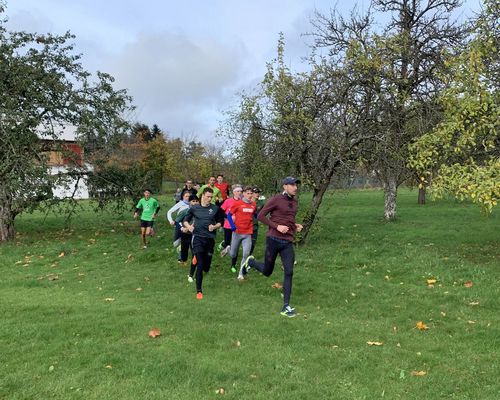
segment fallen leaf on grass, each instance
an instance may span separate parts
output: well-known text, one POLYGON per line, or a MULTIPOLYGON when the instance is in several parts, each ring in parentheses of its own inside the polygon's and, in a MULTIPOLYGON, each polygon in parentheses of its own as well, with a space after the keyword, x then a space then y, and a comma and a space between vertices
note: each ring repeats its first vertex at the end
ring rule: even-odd
POLYGON ((278 282, 275 282, 272 286, 272 288, 279 289, 283 288, 282 287, 282 284, 278 282))
POLYGON ((54 281, 59 279, 59 276, 57 275, 49 275, 47 276, 49 281, 54 281))
POLYGON ((413 376, 423 376, 427 375, 427 372, 425 371, 412 371, 411 374, 413 376))
POLYGON ((472 301, 474 302, 470 302, 469 305, 472 306, 476 306, 480 304, 480 302, 478 301, 472 301))
POLYGON ((105 368, 108 369, 112 369, 113 368, 112 365, 106 365, 105 368))
POLYGON ((420 321, 416 323, 416 328, 420 330, 428 330, 429 328, 424 322, 420 321))
POLYGON ((127 257, 127 261, 126 259, 125 263, 132 262, 134 260, 134 256, 131 254, 130 253, 127 257))
POLYGON ((221 394, 221 395, 225 394, 225 390, 224 388, 220 388, 216 390, 216 394, 221 394))
POLYGON ((383 342, 372 341, 369 341, 366 343, 370 346, 382 346, 383 344, 383 342))
POLYGON ((437 284, 437 279, 433 279, 435 278, 431 279, 427 279, 426 282, 428 286, 433 286, 436 282, 437 284))
POLYGON ((136 291, 140 291, 144 290, 140 287, 139 287, 134 290, 136 291))
POLYGON ((468 319, 468 323, 471 324, 475 324, 476 322, 477 321, 469 320, 468 319))
POLYGON ((60 258, 65 256, 65 252, 61 252, 58 256, 60 258))
POLYGON ((465 281, 463 285, 468 288, 469 288, 473 286, 473 282, 471 281, 465 281))
POLYGON ((150 330, 148 334, 149 337, 154 338, 159 337, 161 334, 161 332, 159 328, 154 328, 150 330))
POLYGON ((109 298, 105 298, 104 301, 111 302, 115 301, 115 298, 113 298, 107 297, 109 298))

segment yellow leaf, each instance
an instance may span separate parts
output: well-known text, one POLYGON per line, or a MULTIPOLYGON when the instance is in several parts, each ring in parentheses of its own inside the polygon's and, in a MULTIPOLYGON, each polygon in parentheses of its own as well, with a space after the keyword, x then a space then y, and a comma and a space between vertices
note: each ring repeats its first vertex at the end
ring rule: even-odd
POLYGON ((275 282, 272 286, 272 288, 279 289, 283 288, 282 287, 282 284, 278 282, 275 282))
POLYGON ((469 288, 473 286, 473 282, 471 281, 465 281, 464 284, 465 287, 469 288))
POLYGON ((107 297, 109 298, 105 298, 104 301, 111 302, 116 300, 113 298, 107 297))
POLYGON ((425 371, 412 371, 411 374, 413 376, 423 376, 427 375, 427 372, 425 371))
POLYGON ((437 279, 433 279, 435 278, 431 279, 427 279, 427 281, 426 281, 428 285, 432 285, 436 283, 437 281, 437 279))
POLYGON ((58 256, 60 258, 65 256, 65 252, 61 252, 58 256))
POLYGON ((469 305, 474 306, 476 306, 480 304, 480 302, 478 301, 472 301, 474 302, 470 302, 469 305))
POLYGON ((420 321, 416 323, 416 328, 420 330, 427 330, 429 329, 427 325, 424 322, 420 321))
POLYGON ((382 346, 383 344, 383 342, 373 341, 369 341, 366 343, 370 346, 382 346))

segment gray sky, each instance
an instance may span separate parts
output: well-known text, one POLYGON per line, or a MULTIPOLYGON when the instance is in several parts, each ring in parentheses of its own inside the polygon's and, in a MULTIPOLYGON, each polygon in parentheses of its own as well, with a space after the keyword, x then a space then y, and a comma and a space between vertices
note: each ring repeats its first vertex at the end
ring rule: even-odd
MULTIPOLYGON (((300 35, 311 30, 309 22, 315 10, 326 14, 334 4, 346 16, 355 1, 298 0, 151 0, 142 2, 126 0, 7 0, 8 29, 43 33, 48 32, 61 34, 68 30, 76 35, 75 44, 76 50, 83 54, 83 64, 91 72, 98 70, 109 73, 116 78, 116 88, 126 88, 133 97, 136 110, 133 119, 151 126, 155 123, 172 137, 195 137, 204 142, 212 140, 214 132, 223 116, 221 112, 237 102, 237 93, 255 86, 262 78, 268 61, 275 57, 279 31, 284 33, 286 45, 286 60, 294 70, 303 67, 301 57, 308 54, 306 39, 300 35)), ((464 7, 464 15, 471 15, 471 10, 479 10, 479 0, 468 0, 464 7)), ((369 0, 358 0, 358 8, 362 10, 369 5, 369 0)))

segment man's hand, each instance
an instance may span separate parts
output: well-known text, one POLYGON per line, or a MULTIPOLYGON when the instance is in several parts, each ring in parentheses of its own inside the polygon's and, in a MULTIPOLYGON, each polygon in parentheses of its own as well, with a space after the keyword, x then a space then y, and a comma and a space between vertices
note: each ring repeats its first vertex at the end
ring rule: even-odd
POLYGON ((171 224, 169 225, 174 226, 175 225, 175 221, 173 221, 169 223, 171 224))
POLYGON ((303 230, 303 225, 299 224, 295 224, 296 228, 297 233, 298 232, 301 232, 302 228, 303 230))
POLYGON ((288 226, 282 225, 278 225, 276 229, 281 233, 284 234, 286 234, 289 230, 288 226))
POLYGON ((216 230, 216 228, 217 230, 219 226, 218 225, 220 224, 216 224, 214 225, 210 224, 208 227, 208 230, 211 232, 216 230))

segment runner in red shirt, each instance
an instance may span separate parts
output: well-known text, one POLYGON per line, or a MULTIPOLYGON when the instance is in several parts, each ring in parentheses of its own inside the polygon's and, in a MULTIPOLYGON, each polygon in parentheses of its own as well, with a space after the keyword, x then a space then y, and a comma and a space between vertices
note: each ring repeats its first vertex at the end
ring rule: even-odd
POLYGON ((224 182, 224 177, 222 174, 218 174, 216 180, 215 187, 216 187, 220 190, 222 197, 222 202, 223 202, 228 198, 229 194, 229 187, 230 185, 226 182, 224 182))
POLYGON ((236 263, 240 245, 241 244, 243 248, 242 262, 241 265, 238 278, 240 280, 244 279, 243 272, 243 263, 250 254, 252 245, 253 219, 256 209, 256 203, 252 201, 253 192, 252 191, 252 187, 246 186, 243 190, 243 198, 232 205, 228 219, 232 219, 234 230, 232 234, 230 253, 232 261, 231 271, 236 272, 236 263))

